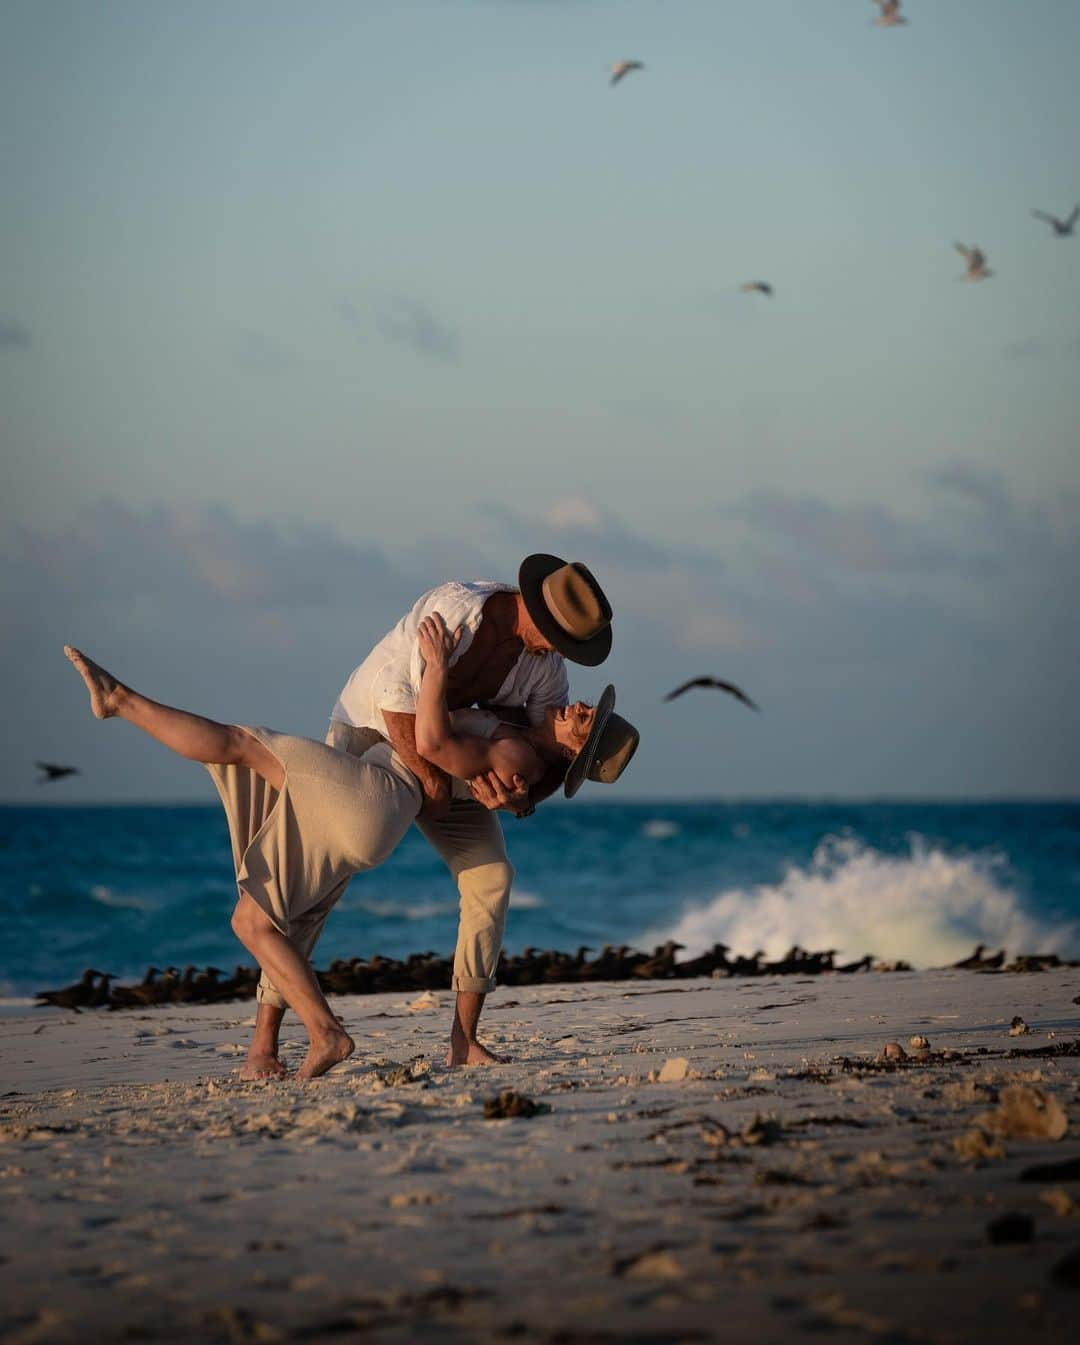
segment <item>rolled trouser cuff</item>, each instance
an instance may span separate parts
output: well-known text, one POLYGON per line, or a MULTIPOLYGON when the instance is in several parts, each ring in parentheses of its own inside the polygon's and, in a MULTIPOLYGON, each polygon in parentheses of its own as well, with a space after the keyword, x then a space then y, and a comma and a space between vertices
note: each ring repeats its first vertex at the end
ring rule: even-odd
POLYGON ((501 950, 507 909, 514 872, 508 861, 500 860, 460 870, 456 875, 460 894, 459 932, 452 971, 452 989, 486 994, 495 987, 495 978, 501 950))
POLYGON ((482 994, 490 993, 496 989, 496 982, 493 976, 488 978, 453 975, 451 987, 454 992, 462 992, 482 994))
POLYGON ((261 979, 257 987, 256 998, 259 1005, 264 1003, 283 1010, 288 1007, 286 1000, 269 982, 261 979))

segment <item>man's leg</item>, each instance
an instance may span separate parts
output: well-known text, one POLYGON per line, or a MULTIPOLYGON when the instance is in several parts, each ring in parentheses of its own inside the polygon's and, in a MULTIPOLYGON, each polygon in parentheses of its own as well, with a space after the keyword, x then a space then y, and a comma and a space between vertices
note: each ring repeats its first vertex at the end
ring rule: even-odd
POLYGON ((454 800, 448 816, 436 822, 419 817, 416 824, 443 858, 457 882, 460 896, 459 929, 452 983, 457 999, 447 1059, 448 1065, 500 1063, 500 1058, 483 1046, 477 1038, 477 1027, 486 994, 495 987, 494 975, 498 963, 514 871, 507 856, 498 816, 470 800, 454 800))

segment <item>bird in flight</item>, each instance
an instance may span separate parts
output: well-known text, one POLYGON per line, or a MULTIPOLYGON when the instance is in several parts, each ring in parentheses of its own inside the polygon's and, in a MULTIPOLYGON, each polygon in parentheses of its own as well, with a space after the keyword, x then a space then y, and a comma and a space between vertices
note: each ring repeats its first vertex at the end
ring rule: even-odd
POLYGON ((962 279, 966 281, 979 281, 989 277, 994 273, 987 267, 985 254, 977 246, 969 247, 957 242, 955 246, 957 250, 965 259, 967 263, 967 269, 962 279))
POLYGON ((34 763, 42 773, 38 783, 49 783, 79 773, 78 768, 74 767, 43 762, 34 763))
POLYGON ((1048 213, 1034 209, 1030 212, 1034 217, 1043 220, 1051 226, 1054 235, 1058 237, 1068 237, 1073 234, 1075 225, 1080 217, 1080 206, 1076 206, 1068 217, 1064 221, 1048 213))
POLYGON ((762 281, 752 281, 744 283, 740 287, 741 291, 749 293, 757 292, 769 297, 773 296, 773 288, 769 283, 762 281))
POLYGON ((733 696, 751 709, 756 711, 760 708, 737 686, 733 683, 709 676, 701 676, 690 680, 679 686, 667 694, 664 698, 665 702, 672 701, 689 690, 698 687, 719 689, 733 696))
POLYGON ((615 63, 612 67, 610 85, 614 86, 630 73, 644 69, 643 62, 635 60, 626 60, 615 63))
POLYGON ((877 26, 897 26, 907 24, 908 20, 900 14, 901 0, 874 0, 880 11, 880 16, 875 22, 877 26))

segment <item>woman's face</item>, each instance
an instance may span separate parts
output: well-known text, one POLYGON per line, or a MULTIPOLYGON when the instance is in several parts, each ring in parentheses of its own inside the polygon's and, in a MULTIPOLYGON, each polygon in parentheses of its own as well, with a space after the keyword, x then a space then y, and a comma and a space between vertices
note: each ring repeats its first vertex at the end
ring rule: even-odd
POLYGON ((583 747, 588 737, 595 715, 595 708, 583 702, 579 701, 570 705, 550 708, 548 713, 551 718, 551 727, 557 743, 575 754, 583 747))

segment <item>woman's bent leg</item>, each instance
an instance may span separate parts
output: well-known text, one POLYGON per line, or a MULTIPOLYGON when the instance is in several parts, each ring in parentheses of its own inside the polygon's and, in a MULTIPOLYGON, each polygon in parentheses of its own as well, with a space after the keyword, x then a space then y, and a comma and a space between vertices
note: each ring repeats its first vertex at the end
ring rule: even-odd
POLYGON ((302 1021, 310 1039, 309 1051, 298 1072, 299 1077, 310 1078, 319 1076, 348 1057, 354 1051, 354 1043, 335 1018, 309 964, 247 893, 240 896, 232 918, 232 927, 237 936, 270 976, 283 997, 302 1021))
POLYGON ((234 725, 227 725, 157 703, 125 686, 78 650, 65 645, 65 653, 82 677, 89 691, 92 711, 97 718, 119 717, 135 725, 181 756, 205 764, 241 765, 254 769, 272 788, 281 789, 284 783, 284 771, 277 759, 255 737, 234 725))

